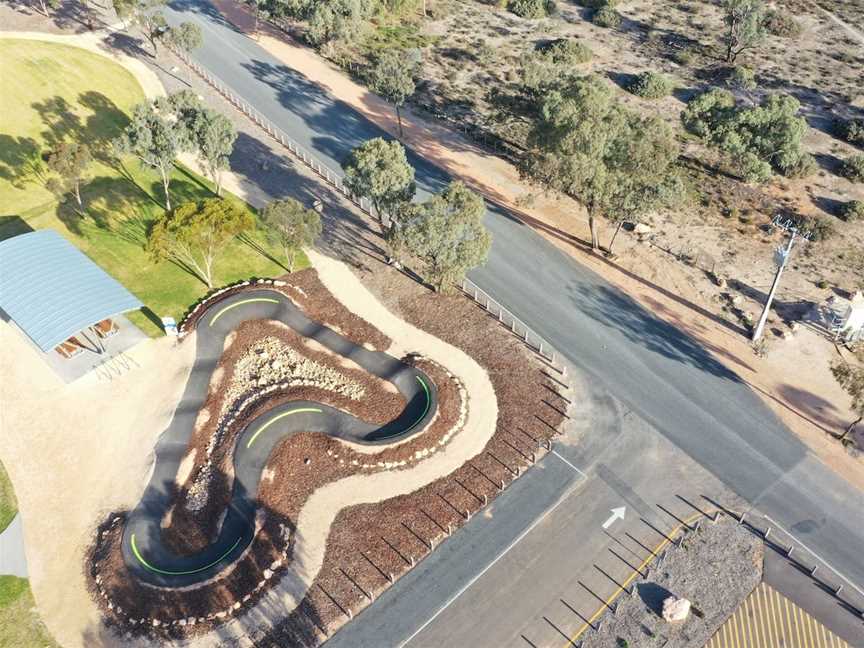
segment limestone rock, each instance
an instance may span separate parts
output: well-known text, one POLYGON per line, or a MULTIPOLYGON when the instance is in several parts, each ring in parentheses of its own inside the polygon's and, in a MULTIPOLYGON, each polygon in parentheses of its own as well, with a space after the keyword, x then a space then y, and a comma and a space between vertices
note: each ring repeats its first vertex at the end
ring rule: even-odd
POLYGON ((664 620, 671 623, 680 622, 686 620, 689 614, 691 606, 691 602, 683 598, 679 599, 674 596, 670 596, 665 599, 663 603, 662 615, 664 620))

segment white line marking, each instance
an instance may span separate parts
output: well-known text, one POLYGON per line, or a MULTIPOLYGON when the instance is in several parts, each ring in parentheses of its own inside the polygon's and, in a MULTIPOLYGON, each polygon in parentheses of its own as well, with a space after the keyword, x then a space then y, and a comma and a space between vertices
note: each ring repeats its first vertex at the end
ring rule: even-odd
POLYGON ((853 582, 820 556, 814 551, 769 516, 763 514, 763 518, 769 521, 776 526, 792 539, 807 550, 807 551, 849 584, 854 589, 860 594, 864 596, 864 592, 853 582))
POLYGON ((555 450, 552 450, 551 453, 557 457, 575 471, 580 474, 583 478, 587 478, 587 475, 581 470, 561 455, 555 450))
MULTIPOLYGON (((456 593, 423 624, 405 640, 398 644, 397 648, 402 648, 427 627, 454 602, 478 580, 502 558, 549 515, 557 509, 582 483, 584 479, 579 481, 566 491, 554 505, 548 509, 515 539, 493 560, 456 593)), ((574 469, 581 473, 575 466, 574 469)))

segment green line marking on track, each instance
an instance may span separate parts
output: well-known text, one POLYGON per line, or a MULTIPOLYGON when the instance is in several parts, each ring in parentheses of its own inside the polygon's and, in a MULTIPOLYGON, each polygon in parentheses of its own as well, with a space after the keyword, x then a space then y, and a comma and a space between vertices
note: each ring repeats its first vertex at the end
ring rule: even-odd
POLYGON ((427 385, 423 379, 419 376, 415 376, 416 380, 420 383, 424 390, 426 397, 426 406, 421 416, 410 426, 404 431, 407 432, 411 430, 419 424, 427 414, 431 405, 431 398, 429 389, 427 385))
POLYGON ((218 312, 210 321, 209 326, 213 326, 218 318, 226 312, 236 307, 249 303, 257 302, 280 303, 281 300, 269 298, 249 298, 251 299, 242 300, 225 307, 218 312))
POLYGON ((153 572, 165 575, 190 575, 204 571, 212 567, 217 564, 230 554, 239 544, 242 540, 242 536, 237 538, 235 542, 224 554, 214 561, 202 567, 193 570, 183 571, 173 571, 160 569, 152 565, 144 559, 137 547, 135 534, 132 533, 130 543, 133 553, 140 563, 147 569, 153 572))
POLYGON ((298 408, 278 415, 266 423, 254 433, 247 443, 247 450, 253 444, 257 437, 269 427, 277 421, 288 416, 299 413, 321 413, 323 410, 316 408, 298 408))

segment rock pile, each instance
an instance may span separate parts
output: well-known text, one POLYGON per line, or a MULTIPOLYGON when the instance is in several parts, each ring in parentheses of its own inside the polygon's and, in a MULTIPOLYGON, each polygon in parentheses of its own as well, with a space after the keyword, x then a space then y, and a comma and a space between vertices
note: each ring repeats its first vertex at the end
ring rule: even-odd
POLYGON ((184 505, 188 511, 195 512, 203 510, 209 500, 209 488, 213 473, 212 456, 230 426, 242 410, 266 394, 295 387, 308 386, 316 387, 342 395, 354 400, 360 400, 366 393, 362 385, 334 369, 304 356, 277 338, 268 336, 253 343, 236 364, 233 377, 225 392, 222 409, 217 426, 207 445, 205 462, 198 471, 187 493, 184 505))

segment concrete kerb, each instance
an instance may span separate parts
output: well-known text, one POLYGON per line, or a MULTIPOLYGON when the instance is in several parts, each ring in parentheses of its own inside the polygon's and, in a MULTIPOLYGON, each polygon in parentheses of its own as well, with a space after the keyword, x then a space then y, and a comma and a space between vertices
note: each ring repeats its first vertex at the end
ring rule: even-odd
POLYGON ((831 592, 835 599, 855 612, 859 617, 864 618, 864 591, 844 575, 835 569, 805 544, 767 515, 747 515, 753 511, 736 512, 724 507, 716 512, 714 522, 722 514, 727 514, 734 518, 738 524, 746 528, 761 539, 765 544, 785 557, 803 573, 808 574, 815 584, 827 592, 831 592), (857 603, 839 596, 845 590, 844 583, 850 587, 857 595, 857 603), (821 573, 826 571, 831 580, 817 577, 817 572, 821 573), (780 535, 784 536, 785 542, 781 540, 780 535), (821 570, 819 566, 824 566, 826 570, 821 570), (811 560, 806 560, 808 554, 811 560), (759 520, 765 522, 760 525, 759 520))

